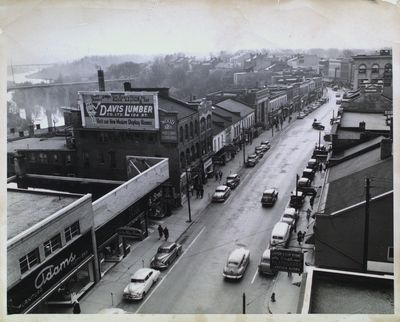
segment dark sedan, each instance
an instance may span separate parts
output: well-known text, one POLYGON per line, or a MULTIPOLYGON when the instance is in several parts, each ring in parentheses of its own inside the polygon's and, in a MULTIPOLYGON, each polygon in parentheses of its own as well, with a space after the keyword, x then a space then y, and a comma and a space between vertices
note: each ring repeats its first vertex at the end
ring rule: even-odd
POLYGON ((249 155, 245 164, 247 168, 248 167, 253 167, 258 163, 259 159, 257 155, 255 154, 251 154, 253 155, 249 155))
POLYGON ((226 182, 226 186, 231 187, 229 188, 234 189, 239 185, 240 181, 240 176, 237 174, 231 174, 227 176, 226 182))
POLYGON ((324 130, 325 128, 321 123, 317 122, 313 122, 312 126, 314 130, 315 129, 320 130, 324 130))
POLYGON ((178 244, 174 242, 164 242, 158 249, 156 254, 152 259, 150 265, 151 268, 156 269, 164 269, 168 268, 171 264, 182 252, 182 245, 178 244))

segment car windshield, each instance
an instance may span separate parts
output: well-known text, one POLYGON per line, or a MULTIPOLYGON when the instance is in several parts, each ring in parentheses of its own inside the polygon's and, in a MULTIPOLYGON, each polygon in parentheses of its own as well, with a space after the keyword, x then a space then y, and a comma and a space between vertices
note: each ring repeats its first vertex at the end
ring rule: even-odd
POLYGON ((158 250, 158 253, 169 253, 169 248, 164 248, 160 247, 158 250))
POLYGON ((228 261, 228 262, 227 266, 230 267, 237 267, 238 265, 238 263, 234 261, 228 261))
POLYGON ((255 159, 255 157, 248 157, 248 160, 252 160, 251 161, 255 159))
POLYGON ((262 261, 262 263, 269 263, 270 262, 269 258, 263 258, 262 261))
POLYGON ((231 181, 235 179, 237 177, 233 176, 228 176, 227 179, 229 181, 231 181))
POLYGON ((263 197, 265 200, 272 200, 272 195, 270 194, 264 194, 263 197))
POLYGON ((288 214, 284 214, 283 217, 285 218, 292 219, 295 217, 292 215, 288 214))
POLYGON ((142 279, 138 279, 132 278, 131 281, 133 283, 144 283, 144 280, 142 279))
POLYGON ((218 188, 217 187, 216 192, 225 192, 225 188, 218 188))
POLYGON ((281 236, 273 236, 273 239, 282 240, 283 240, 283 237, 281 236))

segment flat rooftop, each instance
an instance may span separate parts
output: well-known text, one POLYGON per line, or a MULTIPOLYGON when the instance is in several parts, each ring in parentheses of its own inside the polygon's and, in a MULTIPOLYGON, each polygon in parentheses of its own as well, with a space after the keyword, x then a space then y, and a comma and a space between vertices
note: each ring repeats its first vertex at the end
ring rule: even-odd
POLYGON ((14 152, 16 150, 63 150, 70 151, 72 150, 66 147, 66 141, 65 137, 53 137, 49 138, 27 138, 10 142, 7 143, 7 152, 10 153, 14 152))
POLYGON ((82 197, 82 195, 69 194, 65 193, 56 193, 36 192, 18 189, 7 189, 7 238, 8 240, 19 234, 65 207, 82 197))
POLYGON ((341 118, 340 127, 343 128, 358 128, 360 122, 365 121, 365 129, 367 130, 390 131, 390 127, 386 123, 386 116, 382 113, 383 114, 375 113, 364 113, 350 112, 344 111, 341 118))
POLYGON ((314 271, 312 285, 312 289, 309 313, 324 314, 394 314, 394 279, 378 277, 335 273, 318 271, 314 271))

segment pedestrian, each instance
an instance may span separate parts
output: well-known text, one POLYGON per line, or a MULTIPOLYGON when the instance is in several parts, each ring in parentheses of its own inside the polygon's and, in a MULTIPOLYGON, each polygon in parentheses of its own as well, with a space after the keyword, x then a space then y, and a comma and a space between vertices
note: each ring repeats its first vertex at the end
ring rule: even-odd
POLYGON ((220 169, 219 174, 219 183, 222 179, 223 173, 220 169))
POLYGON ((323 173, 322 172, 323 170, 323 166, 321 162, 319 165, 319 172, 323 173))
POLYGON ((219 177, 218 171, 217 173, 216 171, 215 176, 216 181, 218 181, 219 177))
POLYGON ((306 231, 303 232, 302 240, 304 240, 306 235, 306 231))
POLYGON ((311 195, 310 202, 311 209, 313 209, 313 207, 315 196, 313 195, 312 197, 311 195))
POLYGON ((299 230, 297 234, 297 240, 299 245, 301 245, 301 244, 303 240, 303 233, 299 230))
POLYGON ((306 212, 307 212, 307 213, 306 217, 308 223, 309 222, 311 214, 311 210, 309 207, 306 212))
POLYGON ((200 198, 202 199, 204 195, 204 188, 202 185, 200 188, 200 198))
POLYGON ((199 197, 199 191, 197 187, 197 184, 194 188, 196 195, 196 199, 200 198, 199 197))
POLYGON ((80 304, 79 304, 78 300, 75 299, 73 303, 73 314, 80 314, 81 312, 80 304))
POLYGON ((161 225, 159 224, 158 226, 159 240, 163 237, 163 229, 161 225))
POLYGON ((169 237, 169 231, 167 227, 165 227, 163 231, 165 237, 165 241, 167 241, 169 237))

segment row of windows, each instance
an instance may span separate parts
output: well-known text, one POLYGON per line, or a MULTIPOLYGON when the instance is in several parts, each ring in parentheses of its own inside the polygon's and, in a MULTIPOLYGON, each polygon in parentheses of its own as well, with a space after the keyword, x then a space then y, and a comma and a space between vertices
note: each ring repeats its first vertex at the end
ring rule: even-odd
MULTIPOLYGON (((158 139, 158 133, 132 132, 127 131, 125 132, 122 131, 118 132, 97 132, 96 137, 97 142, 104 143, 124 142, 127 141, 137 141, 145 143, 155 143, 158 139)), ((88 134, 82 130, 80 133, 81 138, 85 138, 88 134)))
MULTIPOLYGON (((109 165, 110 168, 113 169, 117 168, 117 163, 116 154, 114 151, 110 151, 106 153, 102 151, 98 151, 97 156, 97 164, 103 167, 106 163, 106 154, 107 156, 107 161, 109 165)), ((88 152, 83 152, 83 163, 84 167, 89 168, 91 165, 90 159, 91 160, 90 156, 88 152)))
POLYGON ((185 152, 181 152, 180 154, 180 158, 181 168, 183 168, 188 165, 195 160, 199 158, 207 153, 212 151, 213 146, 212 145, 212 138, 210 138, 206 145, 206 142, 202 142, 201 144, 198 143, 190 148, 187 148, 185 152))
MULTIPOLYGON (((19 262, 21 274, 23 274, 28 271, 35 266, 40 263, 40 255, 39 248, 35 248, 35 249, 19 259, 19 262)), ((59 233, 43 243, 44 255, 46 257, 50 256, 53 253, 58 249, 60 249, 62 246, 61 234, 59 233)), ((80 235, 80 231, 79 220, 70 226, 64 229, 64 233, 66 244, 70 241, 76 236, 80 235)))
POLYGON ((29 155, 29 161, 32 162, 37 162, 45 164, 54 164, 61 163, 65 165, 67 165, 71 164, 71 155, 69 154, 62 154, 50 152, 31 152, 27 155, 29 155))
MULTIPOLYGON (((358 70, 359 74, 365 74, 367 71, 367 67, 365 64, 361 64, 358 70)), ((380 68, 379 64, 373 64, 371 68, 371 73, 379 73, 380 68)), ((384 72, 387 73, 392 73, 392 65, 388 63, 384 67, 384 72)))
MULTIPOLYGON (((197 120, 195 120, 194 126, 192 121, 190 124, 185 124, 184 126, 180 126, 179 131, 179 138, 180 142, 184 142, 184 140, 186 140, 193 139, 195 134, 197 136, 199 133, 199 124, 197 120)), ((211 129, 211 115, 207 115, 207 119, 203 118, 201 118, 200 123, 200 131, 203 132, 207 129, 211 129)))

